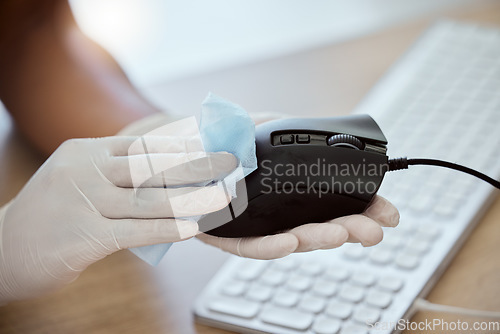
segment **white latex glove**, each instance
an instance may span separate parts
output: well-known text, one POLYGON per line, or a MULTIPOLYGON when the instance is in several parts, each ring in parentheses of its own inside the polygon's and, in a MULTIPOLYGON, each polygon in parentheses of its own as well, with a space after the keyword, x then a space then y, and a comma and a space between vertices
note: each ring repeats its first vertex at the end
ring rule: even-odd
POLYGON ((133 177, 147 177, 150 173, 149 166, 137 162, 147 158, 166 168, 199 158, 204 156, 196 143, 193 147, 189 137, 157 137, 148 139, 149 154, 145 155, 140 148, 134 149, 137 137, 110 137, 108 138, 71 140, 63 143, 35 174, 14 200, 0 210, 0 303, 34 297, 55 290, 76 279, 87 266, 112 253, 125 248, 180 241, 194 236, 198 231, 198 223, 181 218, 204 214, 222 209, 229 201, 223 190, 213 185, 195 188, 183 185, 213 180, 224 176, 236 167, 237 161, 235 157, 225 152, 209 154, 204 160, 211 164, 212 169, 207 169, 198 163, 186 164, 184 169, 175 168, 149 179, 147 186, 136 191, 132 187, 133 177), (139 175, 131 175, 129 164, 135 164, 132 170, 139 175), (177 186, 164 189, 164 184, 177 186))
POLYGON ((383 238, 383 231, 381 226, 396 227, 399 221, 399 213, 392 204, 380 196, 376 196, 369 208, 362 214, 353 215, 342 217, 323 223, 312 223, 299 226, 284 233, 262 237, 240 238, 225 238, 217 237, 206 234, 199 234, 197 237, 206 243, 217 247, 225 251, 244 257, 259 259, 271 259, 283 257, 295 252, 303 252, 321 249, 330 249, 338 247, 347 242, 360 243, 364 246, 372 246, 380 242, 383 238))

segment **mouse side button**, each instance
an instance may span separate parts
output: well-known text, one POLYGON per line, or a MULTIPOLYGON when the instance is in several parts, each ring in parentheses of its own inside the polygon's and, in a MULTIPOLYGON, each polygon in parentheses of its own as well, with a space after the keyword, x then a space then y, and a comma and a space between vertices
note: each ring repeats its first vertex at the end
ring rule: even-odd
POLYGON ((306 134, 298 134, 296 137, 296 139, 297 143, 304 144, 306 144, 310 142, 310 135, 306 134))
POLYGON ((283 144, 293 144, 294 142, 294 136, 289 134, 287 135, 281 135, 280 138, 280 143, 283 144))

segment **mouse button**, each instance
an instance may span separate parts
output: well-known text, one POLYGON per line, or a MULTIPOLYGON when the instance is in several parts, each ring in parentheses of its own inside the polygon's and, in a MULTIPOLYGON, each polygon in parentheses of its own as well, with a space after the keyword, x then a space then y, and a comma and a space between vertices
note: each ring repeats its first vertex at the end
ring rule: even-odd
POLYGON ((327 146, 327 144, 326 140, 328 137, 328 135, 324 134, 311 134, 310 137, 310 144, 312 145, 323 146, 327 146))
POLYGON ((280 135, 280 143, 283 144, 293 144, 294 142, 294 136, 290 134, 280 135))
POLYGON ((354 136, 347 134, 337 134, 332 136, 327 139, 327 142, 329 146, 350 148, 358 150, 363 150, 364 148, 364 143, 360 140, 354 136))
POLYGON ((384 145, 380 145, 368 143, 365 143, 365 151, 374 153, 381 154, 385 155, 387 152, 387 147, 384 145))
POLYGON ((296 135, 296 142, 300 144, 305 144, 310 143, 310 135, 308 134, 300 134, 296 135))

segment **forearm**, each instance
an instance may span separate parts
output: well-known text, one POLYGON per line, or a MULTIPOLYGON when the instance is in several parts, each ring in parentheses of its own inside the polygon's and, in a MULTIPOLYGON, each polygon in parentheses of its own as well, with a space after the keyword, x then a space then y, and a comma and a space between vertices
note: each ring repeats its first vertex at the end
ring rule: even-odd
MULTIPOLYGON (((114 60, 105 50, 85 36, 78 28, 73 18, 68 4, 64 1, 50 1, 44 9, 42 17, 33 15, 29 10, 16 8, 11 15, 20 15, 20 20, 11 20, 10 32, 0 36, 0 98, 12 115, 20 131, 37 147, 47 154, 51 153, 60 143, 69 138, 88 137, 97 137, 113 135, 128 124, 159 111, 140 95, 114 60)), ((42 6, 36 1, 24 1, 26 8, 42 6)))

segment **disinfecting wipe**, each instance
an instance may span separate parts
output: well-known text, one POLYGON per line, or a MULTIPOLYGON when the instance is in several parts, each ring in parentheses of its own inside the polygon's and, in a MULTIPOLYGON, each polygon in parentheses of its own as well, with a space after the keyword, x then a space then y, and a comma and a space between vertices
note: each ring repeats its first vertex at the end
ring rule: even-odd
MULTIPOLYGON (((165 125, 146 134, 139 139, 135 145, 144 147, 144 153, 147 154, 148 141, 158 136, 177 136, 188 135, 194 139, 189 144, 198 147, 199 151, 212 152, 228 152, 234 155, 238 160, 239 164, 235 171, 222 180, 210 185, 219 187, 233 199, 236 195, 236 183, 252 172, 257 169, 257 163, 255 147, 255 125, 253 121, 243 108, 213 94, 209 93, 202 105, 199 127, 194 116, 165 125)), ((172 244, 168 243, 130 249, 135 255, 151 265, 157 265, 166 253, 172 244)), ((141 175, 139 179, 133 180, 140 199, 140 185, 146 183, 148 178, 160 173, 167 174, 176 168, 192 168, 196 165, 195 161, 168 167, 156 166, 149 161, 142 162, 151 166, 151 175, 147 176, 141 175)), ((181 195, 176 197, 169 197, 169 202, 175 217, 176 208, 182 209, 183 203, 181 195)), ((135 175, 134 166, 130 165, 131 174, 135 175)), ((198 221, 202 216, 189 217, 198 221)), ((194 186, 204 186, 207 184, 200 184, 194 186)), ((220 224, 227 223, 221 220, 220 224)), ((166 188, 167 194, 170 189, 166 188)))
POLYGON ((255 149, 255 127, 254 123, 246 111, 241 107, 217 96, 210 92, 202 105, 200 125, 200 131, 204 147, 207 152, 214 152, 225 151, 231 153, 239 159, 245 177, 258 168, 255 149))

